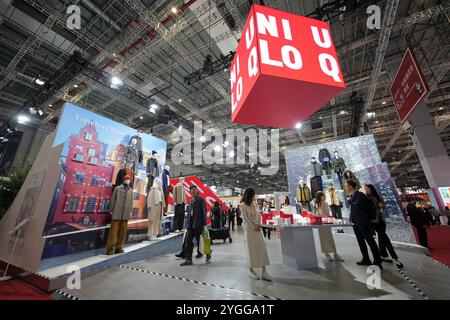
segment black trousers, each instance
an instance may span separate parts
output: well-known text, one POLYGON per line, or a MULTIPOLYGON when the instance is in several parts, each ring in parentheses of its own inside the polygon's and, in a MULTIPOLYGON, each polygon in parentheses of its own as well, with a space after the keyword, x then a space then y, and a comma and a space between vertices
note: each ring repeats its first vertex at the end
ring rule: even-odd
POLYGON ((193 241, 194 241, 195 238, 197 242, 197 252, 200 253, 200 237, 202 233, 202 229, 192 229, 190 226, 187 230, 184 243, 183 246, 183 252, 186 260, 192 260, 192 257, 194 245, 193 241))
POLYGON ((235 222, 234 221, 234 217, 230 217, 229 220, 229 229, 233 231, 234 231, 235 222))
POLYGON ((422 225, 415 225, 414 228, 415 226, 418 236, 420 245, 424 247, 428 248, 428 240, 426 227, 422 225))
POLYGON ((387 234, 386 233, 386 223, 382 221, 378 223, 373 225, 378 235, 378 243, 381 257, 388 257, 388 250, 391 257, 396 260, 398 257, 387 234))
POLYGON ((271 228, 269 227, 262 227, 262 229, 264 237, 266 237, 266 234, 270 240, 271 234, 271 228))
POLYGON ((333 217, 337 219, 342 219, 342 214, 341 209, 339 205, 332 205, 330 206, 332 213, 333 217))
POLYGON ((177 204, 174 209, 174 219, 173 224, 172 231, 179 230, 183 230, 184 225, 185 211, 185 204, 177 204))
POLYGON ((369 246, 371 250, 374 259, 373 263, 377 264, 382 262, 380 254, 379 249, 373 236, 373 227, 369 224, 355 224, 353 227, 354 232, 358 242, 364 261, 371 261, 369 256, 366 241, 369 246))

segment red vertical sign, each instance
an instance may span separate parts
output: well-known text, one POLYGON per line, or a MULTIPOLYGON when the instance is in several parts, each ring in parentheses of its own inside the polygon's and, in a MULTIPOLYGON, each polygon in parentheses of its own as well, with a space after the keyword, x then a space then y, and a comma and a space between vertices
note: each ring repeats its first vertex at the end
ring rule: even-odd
POLYGON ((390 91, 394 101, 398 116, 402 124, 408 119, 410 115, 421 101, 425 98, 429 91, 428 85, 415 56, 410 47, 408 46, 400 64, 390 88, 390 91))

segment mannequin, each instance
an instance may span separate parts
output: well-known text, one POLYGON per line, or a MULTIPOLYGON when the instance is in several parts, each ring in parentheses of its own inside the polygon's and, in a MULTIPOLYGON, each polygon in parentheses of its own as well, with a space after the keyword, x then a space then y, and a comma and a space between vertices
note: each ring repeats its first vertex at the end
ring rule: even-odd
POLYGON ((173 192, 173 201, 175 206, 174 213, 174 220, 173 224, 172 231, 177 233, 183 230, 183 226, 184 222, 185 214, 186 195, 185 189, 183 185, 185 181, 184 177, 181 177, 177 185, 175 185, 173 192))
POLYGON ((131 144, 133 139, 136 140, 136 148, 138 153, 137 162, 142 163, 143 159, 143 145, 140 131, 137 131, 137 134, 131 137, 130 140, 129 144, 131 144))
POLYGON ((162 189, 161 181, 159 178, 155 178, 154 185, 150 189, 150 191, 147 197, 148 217, 149 224, 148 231, 148 240, 151 240, 159 234, 161 223, 162 210, 165 205, 164 197, 162 189))
MULTIPOLYGON (((339 191, 335 189, 333 184, 331 182, 328 186, 326 193, 326 201, 329 205, 332 214, 335 219, 342 219, 342 213, 341 211, 342 203, 341 199, 339 195, 339 191)), ((338 233, 343 233, 343 229, 338 229, 338 233)))
POLYGON ((313 197, 314 198, 317 191, 323 191, 322 181, 322 177, 321 177, 323 173, 322 166, 316 161, 315 157, 311 157, 311 162, 309 166, 309 170, 308 170, 311 177, 310 179, 311 191, 311 197, 313 197))
POLYGON ((332 171, 331 160, 331 156, 329 152, 326 148, 322 147, 321 148, 319 151, 319 160, 322 166, 322 168, 326 173, 326 174, 330 179, 332 171))
POLYGON ((162 175, 162 185, 165 201, 164 212, 164 216, 167 212, 168 208, 168 199, 169 195, 173 190, 173 188, 170 183, 170 166, 165 166, 162 175))
POLYGON ((128 220, 130 219, 133 208, 133 192, 130 186, 131 178, 128 174, 123 179, 123 183, 115 188, 112 194, 110 205, 110 211, 112 215, 112 219, 106 246, 106 254, 110 255, 124 252, 123 247, 127 233, 128 220))
POLYGON ((137 139, 131 139, 129 144, 126 148, 125 158, 126 166, 127 168, 131 169, 131 175, 130 173, 131 178, 131 182, 130 184, 131 188, 133 188, 134 182, 134 178, 136 171, 136 166, 138 162, 138 154, 137 139))
POLYGON ((298 203, 301 207, 301 209, 306 209, 311 210, 310 204, 311 199, 312 200, 311 194, 311 190, 309 188, 306 184, 303 178, 301 177, 298 182, 297 190, 296 195, 296 199, 298 203))
POLYGON ((146 167, 146 171, 148 179, 147 186, 147 194, 152 186, 154 183, 154 179, 159 176, 159 162, 157 156, 157 152, 153 150, 152 153, 151 157, 147 160, 146 167))
POLYGON ((334 158, 333 158, 331 163, 333 171, 336 173, 341 187, 341 189, 343 189, 342 176, 346 168, 346 165, 344 159, 339 155, 338 151, 335 151, 334 154, 334 158))

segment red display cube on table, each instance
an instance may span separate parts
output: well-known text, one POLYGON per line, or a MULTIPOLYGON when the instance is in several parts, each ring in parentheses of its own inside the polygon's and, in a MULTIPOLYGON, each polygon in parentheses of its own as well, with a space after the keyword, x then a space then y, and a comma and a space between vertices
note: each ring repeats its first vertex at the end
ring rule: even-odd
POLYGON ((251 9, 240 40, 231 68, 231 94, 232 122, 236 123, 285 128, 293 128, 297 123, 305 120, 339 93, 346 88, 332 39, 330 29, 327 23, 317 20, 254 4, 251 9))

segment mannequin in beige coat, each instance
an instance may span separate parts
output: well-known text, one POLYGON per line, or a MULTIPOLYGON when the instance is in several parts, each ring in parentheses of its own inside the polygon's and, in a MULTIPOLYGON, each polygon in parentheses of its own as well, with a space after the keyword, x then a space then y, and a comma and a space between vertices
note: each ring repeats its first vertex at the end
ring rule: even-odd
POLYGON ((247 245, 247 259, 249 270, 249 276, 256 279, 261 277, 255 272, 254 268, 262 268, 261 279, 268 281, 272 281, 266 270, 266 266, 270 264, 268 255, 262 232, 261 223, 261 216, 258 207, 256 203, 255 192, 252 188, 247 188, 244 193, 240 206, 242 216, 244 224, 244 229, 245 241, 247 245))
POLYGON ((164 196, 161 183, 161 181, 158 177, 154 182, 154 185, 150 189, 147 199, 148 217, 149 226, 148 231, 148 235, 150 241, 158 234, 160 230, 162 211, 165 205, 164 196))

